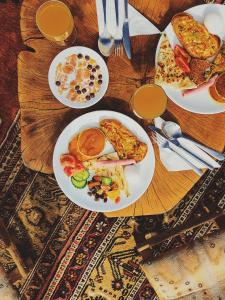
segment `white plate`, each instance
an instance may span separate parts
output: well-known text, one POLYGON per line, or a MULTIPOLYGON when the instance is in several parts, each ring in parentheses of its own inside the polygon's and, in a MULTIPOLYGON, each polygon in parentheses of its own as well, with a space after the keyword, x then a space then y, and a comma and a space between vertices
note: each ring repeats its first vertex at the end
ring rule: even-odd
POLYGON ((109 80, 109 76, 108 69, 105 62, 101 56, 96 52, 90 48, 78 46, 74 46, 66 49, 62 51, 58 54, 56 56, 53 60, 50 66, 48 74, 48 80, 50 88, 53 94, 60 102, 69 107, 79 109, 89 107, 97 103, 105 94, 108 87, 109 80), (78 102, 74 102, 66 98, 64 94, 60 95, 58 91, 57 87, 55 83, 55 74, 57 65, 61 62, 68 56, 74 54, 78 54, 80 53, 84 55, 88 55, 92 58, 96 60, 97 64, 100 66, 102 73, 102 78, 103 82, 100 89, 94 98, 88 101, 80 103, 78 102))
POLYGON ((72 201, 78 205, 86 209, 101 212, 115 211, 127 207, 141 197, 148 187, 153 177, 155 165, 155 159, 153 147, 149 137, 142 127, 134 120, 123 114, 111 111, 95 111, 83 115, 74 120, 66 127, 60 135, 56 143, 53 155, 53 168, 56 179, 60 187, 66 196, 72 201), (130 195, 128 198, 121 192, 121 201, 116 204, 113 201, 109 200, 105 204, 102 200, 96 201, 92 197, 87 194, 88 189, 87 187, 81 190, 74 188, 69 177, 64 174, 62 166, 60 164, 60 155, 68 152, 68 146, 69 142, 74 135, 85 128, 95 127, 99 127, 99 121, 105 118, 117 119, 132 132, 142 141, 146 143, 148 147, 148 151, 145 158, 139 163, 133 166, 129 166, 125 167, 125 175, 128 185, 130 195))
MULTIPOLYGON (((223 112, 225 111, 225 104, 217 102, 213 100, 209 93, 207 87, 206 89, 195 94, 183 97, 181 91, 177 90, 164 86, 163 88, 169 98, 175 103, 186 110, 196 113, 205 114, 213 114, 223 112)), ((215 12, 219 14, 223 19, 225 25, 225 5, 215 4, 205 4, 193 7, 185 11, 190 14, 198 21, 203 23, 204 17, 208 12, 215 12)), ((165 31, 171 44, 172 48, 174 48, 176 44, 180 44, 173 30, 171 23, 166 27, 165 31)), ((158 45, 156 51, 156 55, 155 64, 157 64, 157 59, 159 52, 162 36, 159 40, 158 45)))

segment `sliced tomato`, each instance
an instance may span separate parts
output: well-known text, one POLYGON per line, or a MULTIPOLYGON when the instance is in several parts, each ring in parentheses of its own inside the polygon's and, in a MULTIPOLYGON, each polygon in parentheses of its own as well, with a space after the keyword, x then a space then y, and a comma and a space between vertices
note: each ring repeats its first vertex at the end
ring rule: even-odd
POLYGON ((66 166, 67 167, 63 167, 65 168, 63 169, 65 174, 70 177, 74 175, 75 171, 75 168, 74 167, 66 166))
POLYGON ((184 73, 190 73, 190 68, 188 64, 184 58, 179 56, 180 57, 176 57, 175 60, 177 65, 181 68, 184 73))
POLYGON ((65 166, 75 167, 76 163, 76 158, 73 156, 69 154, 62 154, 60 157, 60 162, 62 166, 67 167, 65 166))
POLYGON ((190 62, 191 58, 189 54, 188 54, 186 50, 179 45, 177 44, 174 49, 174 53, 175 57, 179 57, 182 56, 187 62, 188 63, 190 62))
POLYGON ((85 168, 81 161, 77 160, 76 161, 75 168, 77 173, 78 172, 79 172, 85 169, 85 168))

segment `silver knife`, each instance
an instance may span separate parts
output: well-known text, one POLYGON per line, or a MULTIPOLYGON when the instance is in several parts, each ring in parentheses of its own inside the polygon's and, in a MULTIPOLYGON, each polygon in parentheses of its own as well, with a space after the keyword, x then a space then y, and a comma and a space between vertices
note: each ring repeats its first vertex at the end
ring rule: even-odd
POLYGON ((131 59, 131 45, 130 40, 129 29, 128 12, 128 0, 124 0, 125 14, 125 19, 123 25, 123 42, 126 53, 128 58, 131 59))
MULTIPOLYGON (((181 149, 185 152, 190 156, 200 163, 202 164, 207 168, 213 171, 214 167, 190 151, 182 146, 179 142, 178 140, 174 139, 172 140, 168 140, 169 142, 170 143, 181 149)), ((160 129, 154 126, 148 126, 150 129, 160 135, 167 140, 167 137, 162 133, 160 129)))

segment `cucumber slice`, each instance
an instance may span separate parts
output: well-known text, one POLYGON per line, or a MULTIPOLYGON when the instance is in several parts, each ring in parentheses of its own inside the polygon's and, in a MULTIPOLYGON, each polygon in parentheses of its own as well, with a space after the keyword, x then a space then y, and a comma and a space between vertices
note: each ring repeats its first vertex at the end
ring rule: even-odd
POLYGON ((75 174, 75 176, 73 176, 76 181, 83 181, 88 179, 90 175, 88 171, 89 170, 84 169, 86 170, 83 170, 75 174))
POLYGON ((71 181, 74 187, 79 189, 83 189, 86 185, 87 184, 87 180, 77 181, 79 180, 77 180, 73 177, 71 177, 71 181))

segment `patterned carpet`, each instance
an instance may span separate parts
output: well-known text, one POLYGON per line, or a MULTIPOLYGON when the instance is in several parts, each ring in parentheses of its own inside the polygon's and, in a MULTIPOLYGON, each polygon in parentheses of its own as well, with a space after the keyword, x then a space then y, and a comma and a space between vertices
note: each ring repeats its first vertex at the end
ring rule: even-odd
MULTIPOLYGON (((17 280, 15 284, 20 291, 21 299, 39 300, 46 299, 61 299, 103 300, 118 299, 152 300, 157 298, 140 268, 140 258, 136 253, 133 235, 134 225, 138 223, 138 231, 145 232, 149 230, 162 231, 168 228, 182 223, 209 210, 225 207, 225 165, 219 170, 215 170, 204 175, 198 184, 192 190, 169 215, 145 218, 119 218, 107 219, 103 214, 87 211, 77 206, 68 200, 60 190, 53 176, 45 175, 25 168, 21 159, 19 117, 18 115, 0 149, 0 191, 0 214, 8 228, 24 258, 29 258, 34 266, 26 281, 17 280)), ((219 228, 212 222, 186 234, 187 239, 200 237, 219 228)), ((15 266, 10 257, 1 246, 0 261, 8 272, 12 272, 15 266)), ((154 257, 166 249, 180 245, 184 240, 175 239, 176 241, 167 241, 155 250, 154 257)))

